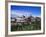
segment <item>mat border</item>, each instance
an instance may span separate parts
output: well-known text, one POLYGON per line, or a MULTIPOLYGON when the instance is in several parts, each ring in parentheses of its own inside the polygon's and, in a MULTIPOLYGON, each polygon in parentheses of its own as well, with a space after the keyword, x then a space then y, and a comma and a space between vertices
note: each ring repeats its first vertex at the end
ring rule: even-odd
POLYGON ((8 3, 11 2, 22 3, 34 4, 40 4, 44 5, 44 6, 43 10, 44 8, 43 13, 44 11, 43 18, 43 24, 44 22, 43 30, 44 28, 43 33, 39 33, 31 34, 25 34, 13 35, 10 36, 23 36, 32 35, 36 35, 45 34, 45 3, 39 2, 30 2, 18 1, 5 1, 5 36, 7 37, 8 35, 8 3))

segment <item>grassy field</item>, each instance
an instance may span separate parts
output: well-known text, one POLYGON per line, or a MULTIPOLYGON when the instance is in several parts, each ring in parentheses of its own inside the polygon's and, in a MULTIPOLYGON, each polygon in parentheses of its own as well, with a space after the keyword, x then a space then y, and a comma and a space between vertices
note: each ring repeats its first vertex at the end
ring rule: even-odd
POLYGON ((11 25, 11 31, 25 31, 36 30, 40 30, 41 28, 41 23, 39 22, 32 22, 31 24, 27 23, 28 24, 20 23, 23 25, 16 24, 18 25, 11 25))

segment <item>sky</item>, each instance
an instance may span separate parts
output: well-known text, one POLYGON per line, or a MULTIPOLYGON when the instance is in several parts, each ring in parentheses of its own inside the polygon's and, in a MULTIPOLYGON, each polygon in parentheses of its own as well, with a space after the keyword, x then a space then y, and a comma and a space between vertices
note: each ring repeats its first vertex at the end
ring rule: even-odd
POLYGON ((32 16, 30 15, 35 16, 40 16, 41 14, 41 7, 35 6, 23 6, 11 5, 11 13, 12 17, 17 16, 24 16, 22 15, 29 17, 27 16, 32 16))

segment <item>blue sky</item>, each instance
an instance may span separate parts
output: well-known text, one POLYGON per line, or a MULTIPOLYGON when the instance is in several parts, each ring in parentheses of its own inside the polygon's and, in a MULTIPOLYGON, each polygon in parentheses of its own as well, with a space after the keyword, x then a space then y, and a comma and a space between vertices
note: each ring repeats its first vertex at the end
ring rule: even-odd
POLYGON ((13 17, 16 16, 22 16, 23 15, 28 16, 32 15, 33 16, 40 16, 41 14, 41 7, 33 6, 21 6, 11 5, 11 14, 13 17))

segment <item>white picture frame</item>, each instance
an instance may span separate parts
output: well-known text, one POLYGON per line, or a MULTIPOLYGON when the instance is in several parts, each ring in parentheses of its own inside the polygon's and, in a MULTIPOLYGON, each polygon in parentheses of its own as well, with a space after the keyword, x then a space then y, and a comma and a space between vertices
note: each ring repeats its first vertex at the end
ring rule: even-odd
POLYGON ((44 17, 45 19, 44 14, 44 7, 43 3, 39 4, 38 2, 38 4, 34 3, 30 3, 26 2, 27 3, 23 2, 8 2, 8 35, 24 35, 31 34, 35 34, 44 33, 44 20, 45 22, 44 17), (41 7, 41 30, 36 30, 32 31, 34 30, 30 31, 15 31, 11 32, 11 22, 10 24, 11 20, 10 18, 11 16, 11 12, 10 8, 11 10, 11 5, 15 5, 24 6, 32 6, 41 7))

